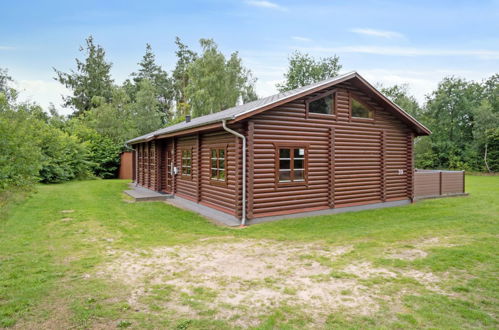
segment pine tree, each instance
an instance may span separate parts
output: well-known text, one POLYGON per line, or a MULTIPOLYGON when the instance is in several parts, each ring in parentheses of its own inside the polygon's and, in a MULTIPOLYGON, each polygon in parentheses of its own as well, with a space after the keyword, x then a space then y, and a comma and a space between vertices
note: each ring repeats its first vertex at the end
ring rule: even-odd
POLYGON ((77 117, 92 108, 92 102, 95 97, 101 97, 109 102, 112 96, 113 82, 110 73, 112 64, 106 61, 104 49, 100 46, 94 44, 93 36, 89 36, 86 40, 86 46, 79 49, 82 52, 86 52, 86 57, 83 61, 76 58, 76 70, 71 70, 69 74, 53 68, 57 76, 55 79, 72 91, 72 95, 63 98, 64 106, 73 108, 77 117))

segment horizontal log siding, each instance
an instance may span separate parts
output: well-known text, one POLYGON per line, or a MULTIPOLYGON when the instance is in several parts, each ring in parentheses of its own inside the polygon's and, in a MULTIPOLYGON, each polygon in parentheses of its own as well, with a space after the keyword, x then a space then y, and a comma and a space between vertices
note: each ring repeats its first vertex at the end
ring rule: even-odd
POLYGON ((198 154, 196 146, 197 140, 196 142, 197 137, 194 135, 190 136, 178 138, 176 146, 176 161, 175 165, 178 169, 178 173, 176 176, 176 191, 179 196, 195 201, 197 201, 197 187, 198 173, 196 164, 198 160, 198 154), (191 177, 186 177, 182 176, 182 150, 187 149, 192 150, 191 167, 191 177))
POLYGON ((201 190, 200 199, 201 203, 208 205, 230 214, 236 215, 236 191, 236 152, 234 135, 224 132, 215 132, 201 135, 201 190), (211 159, 211 147, 227 146, 226 165, 227 185, 223 185, 219 183, 214 183, 210 180, 211 172, 210 157, 211 159))
POLYGON ((336 117, 310 114, 305 120, 305 100, 297 100, 262 113, 250 119, 254 126, 254 161, 253 180, 253 217, 257 217, 315 209, 327 208, 332 204, 336 207, 404 199, 409 198, 411 193, 409 172, 413 170, 407 145, 410 132, 406 125, 389 112, 371 101, 368 96, 345 83, 338 86, 336 98, 336 117), (308 185, 275 187, 275 153, 274 142, 296 143, 298 145, 309 144, 308 157, 308 185), (361 121, 350 118, 350 104, 349 93, 355 95, 375 110, 375 121, 361 121), (328 184, 330 179, 329 159, 334 162, 332 166, 332 185, 335 190, 333 195, 328 184), (328 143, 331 127, 334 127, 334 143, 331 147, 328 143), (330 159, 329 150, 334 150, 334 154, 330 159), (399 175, 399 170, 404 170, 403 174, 399 175))

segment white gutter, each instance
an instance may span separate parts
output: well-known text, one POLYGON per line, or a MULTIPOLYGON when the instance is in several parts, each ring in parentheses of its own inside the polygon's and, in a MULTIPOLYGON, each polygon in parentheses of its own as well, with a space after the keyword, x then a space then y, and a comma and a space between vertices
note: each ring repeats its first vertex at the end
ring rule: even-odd
POLYGON ((226 119, 222 120, 222 125, 225 131, 226 131, 242 139, 242 178, 242 211, 241 226, 245 226, 246 218, 246 162, 246 137, 243 135, 231 129, 226 126, 226 119))

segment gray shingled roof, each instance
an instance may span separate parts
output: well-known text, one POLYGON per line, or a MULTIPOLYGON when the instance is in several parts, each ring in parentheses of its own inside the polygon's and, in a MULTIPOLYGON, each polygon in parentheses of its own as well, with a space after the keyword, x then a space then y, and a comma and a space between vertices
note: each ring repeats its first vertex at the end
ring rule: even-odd
POLYGON ((127 141, 127 143, 133 143, 141 141, 149 140, 157 136, 177 132, 191 128, 202 126, 222 121, 223 120, 232 120, 242 115, 281 101, 315 88, 332 83, 336 81, 341 80, 349 76, 355 76, 357 72, 351 72, 331 78, 309 85, 288 91, 263 98, 237 106, 216 113, 194 118, 189 122, 184 122, 160 129, 127 141))

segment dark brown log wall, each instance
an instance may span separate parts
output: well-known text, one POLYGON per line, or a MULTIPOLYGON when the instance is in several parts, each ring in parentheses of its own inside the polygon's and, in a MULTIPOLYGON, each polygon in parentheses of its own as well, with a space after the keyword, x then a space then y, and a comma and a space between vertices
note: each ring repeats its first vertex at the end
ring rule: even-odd
POLYGON ((191 200, 196 201, 197 191, 196 187, 196 183, 198 179, 198 173, 197 169, 195 165, 198 159, 198 155, 196 147, 196 135, 191 136, 183 137, 177 139, 175 154, 176 152, 176 158, 175 165, 178 169, 178 173, 176 177, 176 193, 180 196, 191 200), (192 150, 191 171, 191 176, 186 176, 182 175, 182 150, 192 150))
POLYGON ((253 209, 248 210, 254 217, 258 217, 334 207, 340 207, 411 198, 412 188, 408 187, 413 178, 409 175, 412 171, 412 136, 409 129, 391 113, 372 102, 368 96, 346 83, 336 87, 336 116, 311 114, 306 117, 304 100, 298 100, 265 112, 251 118, 250 122, 254 124, 254 139, 252 147, 254 151, 254 170, 247 176, 253 180, 250 185, 253 191, 252 200, 253 209), (275 143, 295 143, 299 145, 308 144, 308 185, 277 186, 275 182, 275 143), (375 110, 374 121, 350 118, 350 93, 354 93, 361 100, 375 110))
POLYGON ((200 199, 201 203, 211 206, 228 213, 235 214, 236 200, 236 157, 238 157, 235 146, 235 136, 225 131, 203 134, 201 142, 201 194, 200 199), (221 183, 210 180, 210 153, 212 147, 226 147, 227 152, 226 159, 227 183, 221 183))

